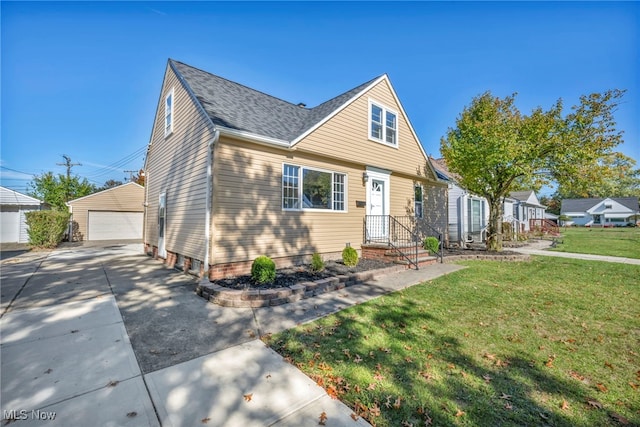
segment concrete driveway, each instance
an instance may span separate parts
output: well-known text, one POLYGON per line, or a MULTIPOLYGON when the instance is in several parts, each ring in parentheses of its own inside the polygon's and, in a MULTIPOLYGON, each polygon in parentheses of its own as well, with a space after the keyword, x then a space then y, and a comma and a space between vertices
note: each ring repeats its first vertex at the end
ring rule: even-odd
POLYGON ((40 425, 45 417, 51 425, 214 426, 317 426, 321 412, 327 413, 327 426, 368 425, 363 419, 353 422, 349 408, 328 396, 324 390, 258 340, 260 335, 289 328, 375 297, 462 268, 454 265, 438 265, 418 271, 408 271, 362 285, 281 306, 257 309, 219 307, 195 295, 196 280, 142 254, 142 244, 96 242, 83 245, 65 245, 51 252, 27 252, 2 261, 0 272, 2 283, 0 302, 1 407, 4 419, 19 419, 23 425, 40 425))

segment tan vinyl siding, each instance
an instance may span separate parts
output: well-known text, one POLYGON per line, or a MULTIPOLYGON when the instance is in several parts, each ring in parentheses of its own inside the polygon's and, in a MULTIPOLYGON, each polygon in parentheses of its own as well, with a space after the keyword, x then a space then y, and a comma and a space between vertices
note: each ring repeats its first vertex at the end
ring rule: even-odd
POLYGON ((426 159, 416 139, 411 131, 408 123, 394 97, 387 81, 383 80, 294 146, 296 150, 315 153, 358 163, 362 163, 404 174, 424 176, 434 180, 431 170, 425 170, 426 159), (369 139, 370 118, 369 113, 369 100, 396 112, 398 124, 398 149, 369 139))
POLYGON ((145 242, 153 246, 157 245, 158 238, 157 219, 159 195, 166 191, 167 197, 165 242, 167 250, 200 260, 204 259, 205 247, 206 179, 208 144, 214 137, 209 120, 196 105, 171 68, 167 67, 162 92, 160 96, 146 165, 147 205, 145 220, 145 242), (174 92, 173 105, 173 133, 165 138, 164 130, 165 118, 164 114, 165 98, 172 88, 174 92))
POLYGON ((132 212, 143 212, 144 208, 143 204, 144 200, 144 188, 134 183, 130 183, 68 202, 72 209, 72 219, 77 225, 78 229, 75 237, 79 240, 87 240, 87 231, 89 211, 109 211, 132 212))
MULTIPOLYGON (((314 253, 333 253, 341 251, 347 242, 358 249, 362 242, 363 222, 366 211, 365 207, 356 207, 356 201, 366 201, 365 186, 361 178, 366 167, 355 163, 335 161, 305 153, 290 153, 286 151, 259 145, 221 138, 216 153, 216 189, 214 193, 214 247, 212 258, 214 264, 251 260, 262 254, 274 257, 306 255, 314 253), (321 169, 347 174, 346 212, 328 211, 286 211, 282 209, 282 167, 284 163, 321 169)), ((407 208, 413 209, 413 177, 391 176, 391 215, 408 215, 407 208)))
POLYGON ((326 159, 310 155, 288 153, 283 150, 221 138, 216 154, 216 190, 214 194, 214 247, 212 262, 216 264, 229 262, 250 260, 262 254, 276 257, 341 251, 347 242, 358 248, 362 238, 362 225, 365 209, 356 207, 356 200, 365 200, 365 191, 362 181, 363 167, 344 162, 327 163, 326 159), (286 211, 282 209, 282 167, 284 163, 317 168, 347 174, 346 212, 330 211, 286 211))

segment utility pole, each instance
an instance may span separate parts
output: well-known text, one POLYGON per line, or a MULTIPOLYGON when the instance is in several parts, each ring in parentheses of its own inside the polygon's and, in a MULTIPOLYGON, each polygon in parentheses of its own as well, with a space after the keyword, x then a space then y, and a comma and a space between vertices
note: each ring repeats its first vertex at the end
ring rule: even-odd
POLYGON ((65 186, 65 202, 68 202, 70 194, 69 193, 69 186, 70 182, 71 168, 74 166, 82 166, 82 164, 80 163, 72 163, 70 157, 66 155, 61 156, 65 159, 65 163, 56 163, 56 165, 63 166, 67 167, 67 180, 65 186))
POLYGON ((133 174, 139 171, 133 170, 125 170, 122 172, 126 173, 130 173, 129 182, 131 182, 133 178, 133 174))

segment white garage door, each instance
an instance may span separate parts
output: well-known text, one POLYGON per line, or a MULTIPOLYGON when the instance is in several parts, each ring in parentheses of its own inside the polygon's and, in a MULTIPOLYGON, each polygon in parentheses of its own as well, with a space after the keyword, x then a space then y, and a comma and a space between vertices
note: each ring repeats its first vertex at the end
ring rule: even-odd
POLYGON ((90 211, 88 219, 88 233, 87 240, 111 240, 142 239, 143 221, 143 212, 117 212, 95 211, 90 211))
POLYGON ((19 222, 20 218, 20 214, 17 207, 16 207, 14 212, 12 208, 5 208, 3 206, 3 210, 0 214, 0 240, 2 243, 13 242, 19 242, 19 233, 20 227, 19 222))

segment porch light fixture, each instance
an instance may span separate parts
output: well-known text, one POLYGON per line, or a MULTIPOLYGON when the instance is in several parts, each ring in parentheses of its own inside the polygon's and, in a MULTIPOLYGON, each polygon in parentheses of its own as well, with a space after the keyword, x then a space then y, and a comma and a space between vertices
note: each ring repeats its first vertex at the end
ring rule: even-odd
POLYGON ((367 183, 369 179, 369 176, 367 172, 365 172, 367 171, 363 172, 362 179, 363 179, 363 183, 367 183))

